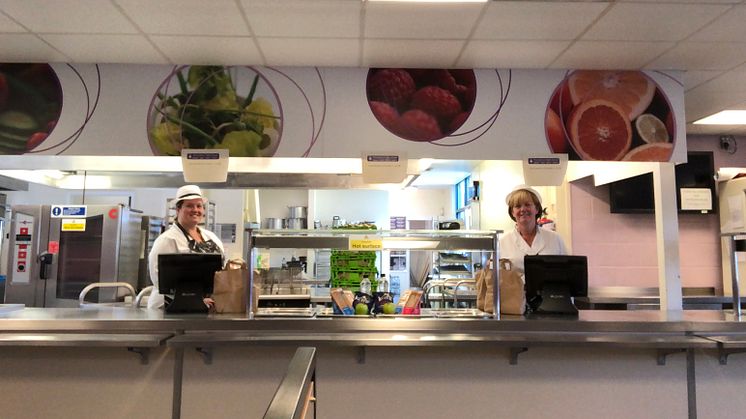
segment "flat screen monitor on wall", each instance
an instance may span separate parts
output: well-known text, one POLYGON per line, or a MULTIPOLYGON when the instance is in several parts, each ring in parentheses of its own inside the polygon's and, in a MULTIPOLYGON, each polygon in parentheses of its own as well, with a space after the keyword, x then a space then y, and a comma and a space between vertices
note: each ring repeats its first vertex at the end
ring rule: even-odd
MULTIPOLYGON (((690 151, 688 155, 688 162, 675 166, 677 205, 679 213, 711 214, 717 212, 717 200, 714 176, 715 175, 713 152, 690 151), (684 199, 682 209, 682 195, 684 199)), ((654 213, 654 198, 653 173, 648 173, 608 184, 609 186, 610 213, 654 213)))

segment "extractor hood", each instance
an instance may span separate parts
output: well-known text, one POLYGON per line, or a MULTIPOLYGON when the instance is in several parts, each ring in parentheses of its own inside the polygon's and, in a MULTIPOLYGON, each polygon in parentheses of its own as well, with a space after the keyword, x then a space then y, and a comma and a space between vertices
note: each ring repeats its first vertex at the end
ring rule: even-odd
MULTIPOLYGON (((408 160, 407 178, 399 184, 365 184, 362 175, 362 165, 360 159, 344 158, 230 158, 227 182, 197 184, 206 188, 231 188, 235 189, 258 188, 325 189, 393 189, 411 186, 416 180, 419 187, 431 187, 453 185, 479 165, 480 161, 457 161, 422 159, 408 160)), ((177 188, 185 183, 182 173, 181 157, 121 156, 0 156, 0 176, 8 177, 65 189, 91 189, 177 188)))

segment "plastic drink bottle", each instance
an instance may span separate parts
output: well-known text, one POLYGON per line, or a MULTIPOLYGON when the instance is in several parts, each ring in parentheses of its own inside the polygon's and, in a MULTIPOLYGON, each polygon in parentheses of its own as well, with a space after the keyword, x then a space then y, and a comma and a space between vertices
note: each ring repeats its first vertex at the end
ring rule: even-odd
POLYGON ((366 294, 370 295, 371 293, 371 282, 367 274, 366 273, 360 283, 360 292, 366 294))
POLYGON ((379 278, 377 287, 377 291, 380 292, 388 293, 390 290, 390 286, 389 281, 385 274, 381 274, 380 278, 379 278))

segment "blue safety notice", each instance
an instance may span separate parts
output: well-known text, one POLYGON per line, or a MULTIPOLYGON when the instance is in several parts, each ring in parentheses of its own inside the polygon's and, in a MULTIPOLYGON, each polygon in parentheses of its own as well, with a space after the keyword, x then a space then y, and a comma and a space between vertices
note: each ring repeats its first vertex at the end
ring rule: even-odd
POLYGON ((53 205, 51 208, 51 217, 56 218, 66 217, 67 218, 85 218, 87 215, 87 206, 83 205, 53 205))

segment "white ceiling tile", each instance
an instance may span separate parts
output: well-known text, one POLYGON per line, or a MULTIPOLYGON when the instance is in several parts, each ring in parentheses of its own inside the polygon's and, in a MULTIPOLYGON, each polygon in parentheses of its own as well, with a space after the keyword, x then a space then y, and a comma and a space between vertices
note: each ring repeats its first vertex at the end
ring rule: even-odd
POLYGON ((212 0, 208 1, 200 0, 117 0, 118 3, 132 19, 145 33, 152 34, 175 35, 249 35, 248 27, 243 19, 240 9, 234 0, 212 0))
POLYGON ((167 63, 166 59, 151 45, 143 35, 109 35, 103 34, 99 35, 87 34, 46 34, 41 37, 76 62, 91 63, 167 63))
POLYGON ((137 29, 108 1, 96 0, 58 0, 54 1, 44 0, 0 0, 0 9, 20 23, 35 32, 62 33, 136 33, 137 29))
POLYGON ((568 41, 486 41, 475 40, 468 42, 457 64, 458 67, 473 68, 545 68, 571 43, 568 41))
POLYGON ((373 3, 367 2, 365 9, 364 32, 366 37, 377 38, 460 39, 464 39, 468 37, 484 5, 475 3, 471 4, 425 3, 373 3))
POLYGON ((685 113, 687 122, 691 122, 703 117, 741 103, 746 101, 746 92, 742 92, 728 91, 724 92, 717 89, 707 87, 706 84, 687 92, 685 102, 685 113))
POLYGON ((557 68, 611 69, 638 69, 657 56, 674 45, 673 43, 663 42, 584 41, 577 41, 554 62, 550 67, 557 68))
POLYGON ((243 0, 241 2, 254 35, 258 37, 267 36, 277 37, 281 36, 292 37, 321 37, 356 38, 360 36, 360 16, 363 2, 346 0, 324 0, 320 1, 296 0, 243 0))
POLYGON ((71 60, 32 34, 0 34, 0 56, 3 62, 64 62, 71 60))
POLYGON ((746 61, 746 43, 739 43, 717 44, 710 42, 692 42, 684 41, 665 53, 648 64, 647 67, 662 69, 684 69, 707 70, 726 70, 738 65, 746 61))
POLYGON ((687 70, 683 75, 684 89, 686 91, 691 89, 722 74, 722 71, 706 70, 687 70))
POLYGON ((654 4, 620 3, 614 5, 609 11, 592 26, 582 39, 587 40, 625 40, 648 41, 678 41, 684 39, 722 13, 728 10, 730 6, 722 5, 660 3, 654 4))
POLYGON ((361 41, 357 39, 283 38, 257 38, 258 43, 267 61, 274 65, 287 66, 326 66, 355 67, 360 66, 361 41))
POLYGON ((718 76, 700 85, 698 88, 718 93, 725 92, 742 93, 746 93, 746 71, 728 71, 730 72, 725 72, 718 76))
POLYGON ((26 32, 25 28, 15 22, 4 14, 0 12, 0 33, 22 32, 26 32))
POLYGON ((540 2, 523 2, 490 2, 472 37, 476 39, 521 39, 568 40, 577 38, 599 15, 609 4, 597 3, 564 2, 560 3, 540 2))
POLYGON ((709 136, 716 135, 720 135, 728 133, 731 130, 726 128, 726 126, 718 125, 695 125, 690 123, 686 125, 686 131, 688 135, 705 135, 709 136))
POLYGON ((743 24, 746 22, 746 6, 736 6, 696 33, 691 36, 690 40, 695 41, 715 41, 738 42, 743 42, 746 37, 746 25, 743 24))
POLYGON ((152 36, 151 38, 158 47, 169 59, 173 64, 210 64, 233 65, 259 65, 264 64, 252 37, 210 37, 172 36, 152 36))
POLYGON ((443 41, 409 40, 365 40, 363 47, 363 66, 376 67, 407 67, 430 68, 452 68, 465 42, 450 40, 443 41))

